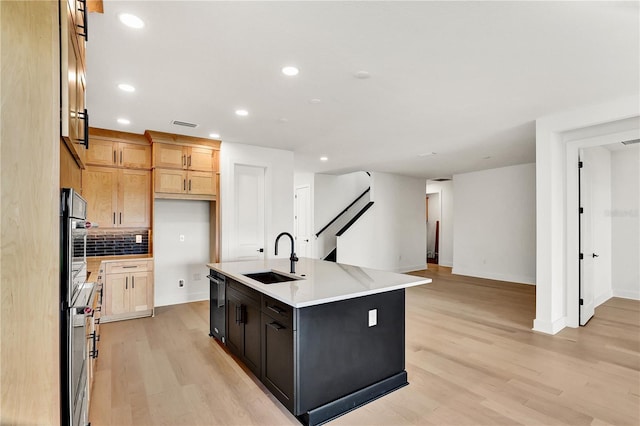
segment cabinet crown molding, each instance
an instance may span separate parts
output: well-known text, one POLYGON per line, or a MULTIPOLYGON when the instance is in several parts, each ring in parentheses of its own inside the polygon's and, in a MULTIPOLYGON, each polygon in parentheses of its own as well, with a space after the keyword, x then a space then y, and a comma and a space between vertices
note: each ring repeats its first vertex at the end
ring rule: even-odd
POLYGON ((203 138, 181 135, 150 130, 146 130, 144 134, 150 143, 162 143, 187 146, 206 146, 219 151, 221 142, 218 140, 203 138))
POLYGON ((144 134, 138 134, 132 133, 113 130, 90 127, 89 130, 89 135, 91 139, 107 140, 115 142, 121 142, 137 144, 149 146, 151 142, 146 138, 144 134))

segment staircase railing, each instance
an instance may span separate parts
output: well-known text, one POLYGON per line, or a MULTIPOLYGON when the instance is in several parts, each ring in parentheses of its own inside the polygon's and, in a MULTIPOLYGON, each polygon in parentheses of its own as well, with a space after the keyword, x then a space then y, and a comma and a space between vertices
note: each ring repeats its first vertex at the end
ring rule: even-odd
POLYGON ((328 223, 315 234, 317 238, 318 237, 328 228, 339 219, 354 205, 363 197, 369 192, 371 188, 369 187, 361 194, 351 203, 337 215, 328 223))

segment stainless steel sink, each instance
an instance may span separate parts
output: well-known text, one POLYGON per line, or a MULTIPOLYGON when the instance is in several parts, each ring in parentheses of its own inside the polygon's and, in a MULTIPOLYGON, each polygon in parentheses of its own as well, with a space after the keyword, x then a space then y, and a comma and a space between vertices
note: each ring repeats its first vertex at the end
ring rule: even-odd
POLYGON ((285 275, 274 271, 267 271, 265 272, 259 272, 255 273, 243 274, 245 276, 252 279, 260 282, 264 284, 272 284, 277 283, 297 280, 302 279, 297 277, 285 275))

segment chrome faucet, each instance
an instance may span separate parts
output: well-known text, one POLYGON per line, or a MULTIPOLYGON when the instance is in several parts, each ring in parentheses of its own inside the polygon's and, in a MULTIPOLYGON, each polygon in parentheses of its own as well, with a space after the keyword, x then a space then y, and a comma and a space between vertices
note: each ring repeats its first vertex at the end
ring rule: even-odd
POLYGON ((295 253, 294 246, 294 239, 292 235, 290 233, 286 232, 281 232, 277 237, 275 243, 275 249, 274 254, 277 255, 278 253, 278 243, 280 238, 284 235, 288 236, 291 242, 291 254, 289 259, 290 261, 290 273, 295 274, 295 262, 299 260, 298 259, 295 253))

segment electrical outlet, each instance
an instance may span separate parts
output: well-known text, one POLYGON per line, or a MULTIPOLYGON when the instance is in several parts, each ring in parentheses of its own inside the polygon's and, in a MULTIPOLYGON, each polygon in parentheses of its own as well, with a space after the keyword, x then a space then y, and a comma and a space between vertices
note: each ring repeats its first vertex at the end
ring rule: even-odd
POLYGON ((179 279, 179 283, 178 281, 179 287, 184 287, 185 281, 184 279, 179 279))
POLYGON ((377 309, 373 309, 368 311, 368 326, 371 327, 377 325, 377 309))

